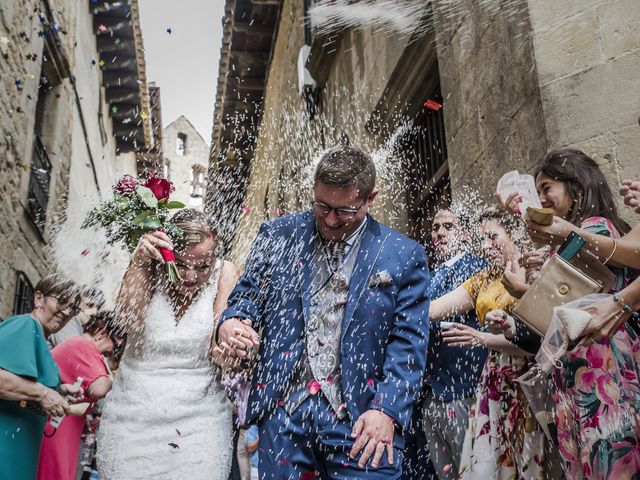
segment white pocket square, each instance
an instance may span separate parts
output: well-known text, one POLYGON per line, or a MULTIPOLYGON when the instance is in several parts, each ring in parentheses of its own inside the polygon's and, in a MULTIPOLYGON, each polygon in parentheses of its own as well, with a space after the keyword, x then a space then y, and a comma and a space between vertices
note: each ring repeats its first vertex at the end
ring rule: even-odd
POLYGON ((379 288, 391 286, 393 283, 393 278, 387 269, 376 273, 369 278, 368 287, 371 288, 379 288))

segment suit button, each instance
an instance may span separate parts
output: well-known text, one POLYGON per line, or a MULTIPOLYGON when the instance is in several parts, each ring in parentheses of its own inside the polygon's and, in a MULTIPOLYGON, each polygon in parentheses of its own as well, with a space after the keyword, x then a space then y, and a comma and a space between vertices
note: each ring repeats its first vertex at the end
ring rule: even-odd
POLYGON ((566 295, 569 291, 569 287, 565 284, 561 284, 558 290, 561 295, 566 295))

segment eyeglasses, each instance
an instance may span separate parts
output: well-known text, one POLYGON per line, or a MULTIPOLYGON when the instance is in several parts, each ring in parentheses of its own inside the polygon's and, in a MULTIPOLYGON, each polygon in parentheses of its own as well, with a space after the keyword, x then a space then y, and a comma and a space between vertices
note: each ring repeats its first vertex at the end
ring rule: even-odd
POLYGON ((79 305, 79 301, 76 297, 60 296, 48 295, 46 296, 56 300, 56 305, 58 310, 63 311, 69 309, 71 315, 75 315, 82 311, 79 305))
POLYGON ((340 220, 349 220, 353 219, 361 208, 366 204, 366 200, 359 206, 355 208, 341 207, 332 207, 328 205, 323 202, 315 200, 311 202, 311 206, 317 214, 324 216, 328 215, 333 210, 335 214, 340 220))
POLYGON ((450 222, 443 222, 442 224, 436 223, 432 224, 432 231, 436 232, 441 229, 439 228, 444 228, 445 230, 450 231, 455 228, 455 224, 450 222))

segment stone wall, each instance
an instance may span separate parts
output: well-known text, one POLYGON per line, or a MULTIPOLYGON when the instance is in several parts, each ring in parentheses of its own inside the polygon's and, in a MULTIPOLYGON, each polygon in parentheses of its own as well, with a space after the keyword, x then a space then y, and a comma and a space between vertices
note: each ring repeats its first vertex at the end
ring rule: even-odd
MULTIPOLYGON (((632 0, 566 2, 515 0, 506 3, 499 0, 433 0, 433 32, 426 32, 424 38, 411 39, 370 29, 344 30, 323 72, 322 115, 312 120, 305 117, 303 100, 297 89, 297 57, 304 42, 301 1, 284 0, 270 69, 256 154, 254 158, 246 202, 233 251, 233 260, 242 264, 260 222, 273 217, 281 210, 288 212, 306 208, 311 194, 309 178, 317 152, 347 136, 350 142, 382 156, 394 132, 394 124, 372 125, 372 114, 382 103, 390 88, 418 78, 393 79, 415 41, 424 42, 423 55, 429 55, 435 43, 444 111, 451 185, 454 198, 465 201, 472 190, 491 203, 498 178, 509 169, 531 170, 552 147, 576 146, 596 157, 614 185, 622 178, 637 177, 640 170, 640 132, 637 125, 640 106, 640 11, 632 0), (435 42, 425 36, 432 34, 435 42)), ((386 176, 374 216, 401 230, 406 230, 406 205, 401 190, 410 180, 393 168, 386 176)), ((397 99, 406 102, 412 95, 397 99)))
POLYGON ((197 164, 207 167, 210 148, 194 127, 184 116, 181 116, 163 129, 163 153, 168 169, 169 178, 175 186, 175 191, 172 195, 172 199, 183 202, 187 206, 195 208, 201 208, 202 200, 191 197, 192 177, 192 167, 197 164), (183 156, 176 154, 176 144, 179 133, 186 136, 186 148, 183 156))
POLYGON ((302 1, 284 0, 269 72, 264 103, 264 109, 242 217, 239 223, 231 258, 238 264, 242 265, 261 222, 283 213, 289 213, 307 209, 312 198, 312 178, 315 161, 323 150, 347 138, 350 143, 373 153, 380 164, 379 186, 381 193, 377 198, 373 213, 377 218, 402 230, 406 228, 406 207, 402 187, 405 180, 400 174, 400 159, 389 155, 384 146, 389 137, 387 130, 391 125, 371 124, 372 114, 381 100, 393 71, 409 41, 407 36, 385 34, 379 30, 365 29, 345 31, 325 82, 322 86, 321 105, 322 114, 311 118, 305 113, 305 102, 298 89, 297 59, 300 49, 304 44, 303 14, 302 1))
MULTIPOLYGON (((567 2, 558 2, 551 0, 530 0, 529 10, 533 27, 533 41, 548 143, 550 148, 571 147, 578 148, 594 158, 602 167, 615 191, 622 178, 640 178, 640 129, 638 124, 640 111, 640 9, 637 0, 586 0, 567 2)), ((638 221, 626 208, 624 213, 631 224, 638 221)))
MULTIPOLYGON (((2 200, 0 211, 0 229, 2 236, 0 247, 0 317, 5 318, 11 314, 17 270, 23 271, 34 284, 47 269, 43 248, 51 232, 51 214, 47 214, 47 225, 43 239, 24 212, 30 173, 29 168, 32 154, 34 123, 44 40, 37 34, 43 30, 38 13, 39 1, 4 1, 0 6, 0 52, 3 58, 0 64, 0 124, 2 131, 0 142, 0 193, 2 200)), ((52 136, 43 139, 52 163, 49 206, 55 206, 66 189, 65 175, 69 169, 68 155, 69 147, 52 136)), ((55 103, 55 121, 61 120, 59 127, 64 131, 70 129, 71 91, 69 84, 63 83, 51 92, 50 101, 55 103)), ((70 5, 64 13, 72 19, 74 15, 75 5, 70 5)), ((56 211, 53 207, 48 212, 56 211)))
POLYGON ((5 0, 0 5, 0 83, 0 235, 0 319, 12 314, 17 271, 23 271, 34 286, 41 277, 58 267, 81 282, 89 278, 88 259, 83 258, 83 244, 91 244, 93 239, 85 237, 82 241, 74 235, 81 219, 80 211, 100 199, 99 189, 105 199, 118 173, 135 173, 135 162, 131 171, 132 155, 116 156, 108 110, 103 98, 99 65, 91 65, 98 57, 88 1, 49 1, 51 20, 56 24, 63 54, 76 85, 68 76, 47 92, 42 140, 52 166, 45 230, 41 236, 25 212, 33 147, 36 110, 44 46, 43 25, 49 22, 45 3, 32 0, 5 0), (67 231, 69 243, 56 247, 55 242, 59 230, 67 231), (85 136, 81 120, 81 112, 87 132, 85 136), (89 159, 89 151, 94 160, 93 168, 89 159), (64 265, 56 264, 62 258, 66 259, 64 265))
POLYGON ((545 153, 547 145, 532 44, 529 34, 531 28, 525 0, 518 0, 506 3, 495 0, 482 1, 462 0, 455 2, 437 0, 434 3, 438 58, 445 117, 446 132, 452 191, 454 198, 464 201, 469 187, 479 190, 484 198, 491 199, 498 179, 504 172, 517 168, 526 170, 534 165, 545 153))

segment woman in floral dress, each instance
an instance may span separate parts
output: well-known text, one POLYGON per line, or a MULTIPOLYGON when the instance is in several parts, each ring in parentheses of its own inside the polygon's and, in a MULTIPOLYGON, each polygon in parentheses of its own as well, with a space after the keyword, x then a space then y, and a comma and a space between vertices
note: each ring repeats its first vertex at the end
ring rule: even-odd
MULTIPOLYGON (((639 478, 640 461, 640 326, 637 320, 630 316, 607 338, 588 337, 566 353, 552 375, 559 446, 565 472, 569 479, 611 479, 622 480, 639 478)), ((536 184, 542 205, 553 209, 557 223, 571 223, 584 231, 612 238, 619 238, 620 233, 627 233, 630 228, 619 218, 612 192, 596 163, 580 151, 562 150, 550 153, 537 169, 536 184)), ((627 283, 625 269, 613 269, 617 276, 615 291, 620 291, 627 283)), ((552 243, 561 242, 566 235, 556 235, 552 243)), ((541 229, 532 223, 531 229, 541 229)))

